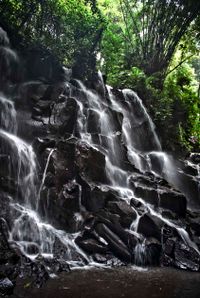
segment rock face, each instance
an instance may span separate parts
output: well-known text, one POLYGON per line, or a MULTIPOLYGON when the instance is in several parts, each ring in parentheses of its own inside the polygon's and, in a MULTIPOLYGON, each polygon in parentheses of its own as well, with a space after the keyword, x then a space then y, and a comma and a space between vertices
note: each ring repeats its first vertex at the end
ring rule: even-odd
MULTIPOLYGON (((194 154, 178 168, 174 167, 168 155, 160 151, 161 147, 152 122, 140 99, 130 90, 115 90, 107 89, 99 78, 97 90, 88 89, 82 82, 73 80, 69 81, 58 81, 62 72, 56 63, 45 64, 45 69, 38 73, 36 66, 29 75, 37 82, 22 82, 12 88, 17 92, 10 102, 6 97, 0 98, 0 164, 0 215, 2 219, 0 227, 0 293, 7 294, 12 293, 15 279, 18 274, 33 274, 35 284, 42 285, 52 272, 68 271, 70 266, 82 266, 95 262, 110 266, 134 263, 141 266, 154 265, 172 266, 199 272, 200 268, 199 248, 200 250, 200 213, 192 211, 186 209, 192 199, 199 204, 198 192, 199 155, 194 154), (190 187, 192 195, 180 190, 190 187), (56 79, 51 73, 55 66, 56 79), (43 258, 50 254, 52 258, 43 258)), ((12 76, 17 60, 10 48, 5 31, 0 31, 0 59, 5 64, 0 65, 0 73, 5 70, 3 79, 7 86, 14 80, 12 76)))

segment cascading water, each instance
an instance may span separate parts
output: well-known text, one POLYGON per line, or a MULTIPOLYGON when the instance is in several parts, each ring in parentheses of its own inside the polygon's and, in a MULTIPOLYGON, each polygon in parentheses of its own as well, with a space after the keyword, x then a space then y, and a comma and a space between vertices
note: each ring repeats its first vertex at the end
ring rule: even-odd
POLYGON ((0 94, 0 122, 0 127, 6 131, 14 133, 16 133, 17 129, 16 112, 14 105, 12 101, 7 99, 3 94, 0 94))
MULTIPOLYGON (((81 140, 87 143, 92 147, 101 152, 105 155, 106 167, 106 172, 109 183, 106 187, 117 191, 121 199, 125 200, 129 204, 133 197, 144 205, 146 210, 169 226, 176 229, 180 236, 186 244, 198 251, 197 246, 190 239, 189 235, 185 230, 164 217, 149 204, 142 199, 135 196, 130 184, 132 174, 130 170, 126 170, 125 163, 121 149, 121 140, 126 145, 128 158, 131 163, 142 172, 151 172, 156 176, 160 175, 173 185, 180 187, 177 176, 178 171, 173 163, 173 160, 165 153, 161 151, 161 145, 157 136, 154 125, 145 108, 136 93, 131 90, 126 89, 122 91, 124 97, 124 101, 119 102, 111 91, 111 87, 107 86, 110 102, 104 97, 99 98, 96 93, 89 90, 80 82, 78 82, 79 86, 86 97, 87 106, 83 107, 83 102, 77 101, 80 108, 78 121, 79 125, 81 140), (95 115, 93 120, 93 124, 97 129, 98 138, 94 138, 95 133, 90 132, 91 127, 88 128, 89 114, 92 110, 95 115), (123 116, 122 125, 122 131, 116 131, 116 126, 114 116, 116 112, 123 116), (162 164, 162 172, 154 170, 153 157, 156 156, 160 164, 162 164), (108 112, 111 107, 112 113, 108 112)), ((141 245, 139 242, 135 249, 135 257, 138 264, 142 265, 146 255, 145 241, 141 245)), ((136 218, 130 226, 130 233, 137 232, 138 221, 141 215, 137 214, 136 218)))
MULTIPOLYGON (((98 183, 96 187, 100 189, 105 189, 117 192, 119 199, 126 202, 130 207, 133 197, 145 207, 142 214, 132 207, 136 215, 130 226, 126 231, 129 235, 134 235, 138 240, 133 252, 135 264, 142 265, 150 258, 144 237, 139 234, 138 225, 141 217, 148 212, 177 231, 185 243, 197 251, 197 247, 190 239, 187 233, 183 228, 162 216, 158 210, 136 195, 131 184, 135 167, 142 173, 151 172, 156 176, 160 175, 173 184, 177 176, 177 172, 169 156, 161 151, 161 145, 157 136, 154 125, 139 97, 132 90, 122 90, 122 100, 117 99, 110 87, 103 87, 103 96, 99 96, 95 91, 89 90, 82 82, 77 81, 79 91, 83 96, 77 96, 77 90, 73 93, 73 87, 70 91, 70 97, 74 97, 78 107, 76 126, 71 137, 78 138, 80 142, 84 143, 105 156, 105 171, 107 182, 98 183), (162 170, 158 171, 154 164, 155 157, 159 160, 162 170), (108 91, 108 99, 106 94, 108 91)), ((41 181, 38 176, 38 168, 36 156, 31 145, 27 143, 17 136, 17 130, 16 113, 13 102, 2 95, 0 99, 1 110, 0 119, 1 128, 0 133, 2 145, 1 153, 10 156, 10 175, 17 183, 17 190, 10 205, 12 212, 12 223, 8 241, 17 243, 23 253, 33 259, 40 255, 52 258, 55 254, 55 245, 58 241, 65 249, 65 259, 72 267, 86 264, 104 266, 102 262, 94 261, 93 257, 83 252, 78 246, 75 241, 82 232, 77 224, 76 233, 69 233, 55 228, 49 224, 48 219, 41 216, 40 207, 40 197, 45 185, 45 180, 49 165, 57 148, 53 148, 49 152, 41 181)), ((79 188, 79 211, 74 214, 78 223, 82 221, 87 211, 82 202, 82 187, 75 179, 71 182, 77 183, 79 188)), ((105 238, 95 235, 99 242, 108 245, 105 238)))
POLYGON ((56 241, 60 241, 62 243, 66 250, 67 261, 73 266, 80 265, 83 261, 89 264, 89 259, 78 247, 74 242, 74 240, 79 234, 73 234, 69 235, 63 231, 56 229, 42 220, 39 214, 38 206, 40 197, 40 193, 42 189, 49 161, 54 150, 50 151, 44 171, 42 181, 39 187, 37 163, 35 154, 31 145, 27 143, 14 134, 17 132, 16 113, 13 102, 9 100, 4 96, 0 96, 1 110, 0 121, 2 129, 0 129, 1 145, 1 154, 5 154, 10 156, 10 172, 7 176, 13 176, 17 184, 17 191, 10 204, 12 219, 11 218, 12 226, 9 232, 9 242, 15 242, 22 252, 24 254, 31 258, 36 258, 39 254, 48 257, 53 257, 54 251, 54 246, 56 241))

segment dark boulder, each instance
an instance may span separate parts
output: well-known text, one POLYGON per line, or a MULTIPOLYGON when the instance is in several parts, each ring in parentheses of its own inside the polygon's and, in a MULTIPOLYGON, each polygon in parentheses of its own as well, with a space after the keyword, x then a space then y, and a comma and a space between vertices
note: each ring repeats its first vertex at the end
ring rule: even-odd
POLYGON ((126 262, 131 262, 131 255, 127 247, 118 236, 114 233, 104 224, 98 224, 95 229, 96 231, 99 235, 101 237, 108 243, 108 246, 114 255, 120 259, 126 262))
POLYGON ((102 210, 96 214, 96 222, 98 223, 102 223, 104 224, 115 234, 124 242, 131 252, 133 251, 138 241, 137 237, 126 230, 124 228, 121 224, 121 220, 119 215, 111 213, 105 210, 102 210))
POLYGON ((191 153, 190 158, 189 156, 189 160, 195 164, 199 164, 200 162, 200 153, 191 153))
POLYGON ((96 187, 95 187, 90 188, 89 186, 89 193, 83 197, 84 206, 85 206, 87 210, 92 212, 96 212, 105 207, 106 203, 106 202, 108 199, 107 194, 108 196, 107 192, 104 192, 100 189, 96 187))
POLYGON ((161 239, 161 228, 163 224, 162 223, 159 219, 149 214, 143 214, 145 215, 141 216, 139 220, 137 232, 142 234, 146 237, 153 237, 159 240, 161 239))
POLYGON ((200 237, 200 221, 196 222, 195 221, 191 222, 189 226, 192 230, 196 236, 200 237))
POLYGON ((99 183, 104 183, 107 181, 105 171, 105 156, 98 150, 82 142, 77 144, 76 151, 76 163, 79 169, 80 175, 87 180, 99 183))
POLYGON ((165 266, 173 266, 177 268, 182 269, 193 271, 199 271, 200 267, 200 255, 197 251, 195 247, 195 243, 193 247, 191 247, 192 243, 192 241, 190 244, 183 240, 181 236, 181 232, 179 233, 173 228, 165 226, 162 230, 162 249, 161 264, 165 266))
POLYGON ((76 139, 70 138, 72 139, 64 140, 60 140, 57 144, 57 148, 52 155, 53 164, 52 166, 53 174, 55 174, 55 178, 57 190, 59 192, 62 188, 62 186, 70 180, 72 180, 75 178, 76 172, 75 157, 76 139))
POLYGON ((159 207, 169 210, 181 217, 185 217, 186 213, 187 202, 185 196, 179 193, 174 191, 169 191, 171 192, 164 192, 160 193, 160 196, 159 207))
POLYGON ((4 219, 1 219, 0 222, 0 264, 5 264, 9 262, 13 264, 15 264, 18 262, 19 258, 19 257, 15 252, 10 246, 7 239, 7 233, 8 235, 7 227, 6 223, 4 219))
POLYGON ((125 201, 121 201, 117 202, 115 201, 111 201, 110 203, 109 201, 106 207, 110 212, 117 214, 120 216, 120 222, 123 227, 128 228, 129 228, 132 222, 136 219, 137 215, 134 209, 125 201))
POLYGON ((200 256, 194 248, 190 247, 184 243, 180 242, 176 242, 175 245, 174 251, 175 265, 177 268, 182 269, 194 271, 199 271, 200 267, 200 256))
POLYGON ((49 171, 46 175, 44 182, 45 186, 49 188, 56 186, 55 185, 55 176, 50 172, 49 171))
POLYGON ((132 198, 130 202, 130 205, 136 209, 137 209, 141 208, 143 204, 142 203, 142 202, 134 198, 132 198))
POLYGON ((37 137, 39 138, 34 139, 34 141, 32 145, 36 152, 40 154, 43 153, 46 148, 54 148, 56 144, 56 141, 52 138, 53 139, 49 138, 41 138, 37 137))
POLYGON ((99 133, 97 134, 101 133, 100 118, 100 113, 96 113, 98 112, 92 109, 88 109, 88 111, 87 128, 88 133, 99 133))
POLYGON ((83 249, 85 251, 90 254, 106 254, 108 250, 107 245, 104 244, 95 239, 89 238, 87 239, 83 238, 80 236, 81 237, 77 237, 75 241, 77 245, 83 249))
POLYGON ((14 285, 12 281, 6 277, 7 278, 0 279, 0 294, 4 296, 6 295, 10 295, 12 294, 14 289, 14 285))
POLYGON ((186 166, 185 164, 184 171, 185 173, 192 176, 198 176, 198 171, 197 167, 193 165, 187 164, 186 166))
POLYGON ((18 87, 17 92, 17 96, 15 99, 15 108, 16 106, 17 110, 24 111, 32 111, 32 109, 35 105, 38 106, 36 105, 42 102, 40 100, 48 87, 48 85, 41 82, 42 81, 37 80, 35 81, 29 81, 21 83, 18 87))
POLYGON ((146 202, 156 207, 158 207, 159 201, 159 196, 156 190, 154 189, 143 186, 138 185, 135 189, 135 194, 136 196, 141 198, 146 202))
POLYGON ((53 129, 56 129, 58 134, 62 136, 66 135, 67 134, 72 134, 75 130, 75 126, 77 121, 78 105, 76 99, 72 98, 68 98, 66 97, 64 102, 60 103, 56 103, 53 108, 51 118, 51 124, 53 125, 53 129))
POLYGON ((65 82, 57 82, 57 83, 49 85, 42 97, 40 99, 43 101, 59 102, 63 101, 63 96, 69 96, 70 94, 70 90, 71 88, 69 83, 65 82))

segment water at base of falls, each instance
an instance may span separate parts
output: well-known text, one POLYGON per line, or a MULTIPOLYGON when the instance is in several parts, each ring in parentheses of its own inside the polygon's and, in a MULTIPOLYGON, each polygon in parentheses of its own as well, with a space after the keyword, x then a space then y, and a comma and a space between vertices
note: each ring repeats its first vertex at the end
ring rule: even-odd
MULTIPOLYGON (((128 162, 143 172, 149 171, 157 175, 162 174, 157 172, 153 165, 153 159, 156 157, 163 165, 162 169, 166 179, 174 181, 176 177, 171 176, 171 172, 176 173, 174 166, 169 157, 165 153, 161 152, 161 145, 155 131, 155 128, 142 102, 134 92, 130 90, 123 90, 124 102, 117 101, 110 87, 107 87, 109 98, 104 97, 100 97, 97 93, 86 88, 82 82, 77 81, 78 87, 84 95, 84 100, 74 96, 78 106, 77 130, 79 135, 80 141, 87 144, 105 155, 105 170, 108 182, 107 184, 100 184, 99 187, 113 190, 117 192, 121 200, 125 200, 129 206, 132 198, 134 198, 145 206, 144 213, 149 212, 171 227, 175 228, 182 238, 185 243, 196 250, 198 249, 190 239, 186 231, 169 220, 167 220, 149 204, 145 202, 142 198, 136 196, 130 185, 130 179, 132 175, 131 170, 127 170, 124 160, 124 154, 121 143, 125 144, 127 151, 128 162), (94 124, 98 129, 98 138, 96 139, 89 126, 89 115, 94 115, 94 124), (116 121, 115 117, 121 117, 122 127, 121 131, 116 126, 116 121)), ((95 262, 91 256, 82 251, 74 241, 81 233, 81 231, 76 233, 66 233, 65 231, 56 229, 41 217, 39 208, 40 194, 43 188, 48 166, 55 149, 50 150, 42 177, 42 181, 39 181, 37 159, 32 147, 17 136, 17 128, 16 113, 13 103, 9 100, 2 96, 0 102, 3 108, 1 114, 1 125, 0 136, 3 145, 1 153, 10 155, 11 159, 11 171, 10 175, 16 179, 18 186, 18 190, 10 205, 11 210, 11 214, 13 214, 12 227, 9 233, 9 241, 14 242, 18 245, 23 254, 33 259, 37 258, 40 255, 53 258, 55 255, 55 246, 58 241, 64 247, 65 253, 63 257, 72 267, 83 266, 87 265, 92 266, 106 267, 101 263, 95 262)), ((147 264, 148 254, 146 250, 145 241, 141 240, 136 246, 134 252, 134 260, 136 265, 143 265, 147 264)), ((141 216, 137 213, 136 219, 132 223, 127 232, 137 234, 138 223, 141 216)), ((80 209, 85 210, 81 203, 80 199, 80 209)), ((78 221, 82 214, 77 214, 78 221)))

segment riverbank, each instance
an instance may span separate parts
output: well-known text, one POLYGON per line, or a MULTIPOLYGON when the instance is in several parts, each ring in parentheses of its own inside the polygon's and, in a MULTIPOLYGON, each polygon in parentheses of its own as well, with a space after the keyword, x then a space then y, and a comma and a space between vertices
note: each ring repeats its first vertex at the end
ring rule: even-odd
POLYGON ((57 277, 51 279, 40 289, 32 287, 29 280, 25 279, 18 279, 15 294, 11 298, 62 298, 66 297, 75 298, 97 298, 112 297, 116 298, 121 297, 131 298, 135 297, 140 298, 189 298, 200 298, 200 273, 194 273, 185 271, 181 271, 170 268, 156 268, 139 270, 132 267, 127 268, 105 269, 75 270, 69 274, 65 273, 61 274, 57 277))

